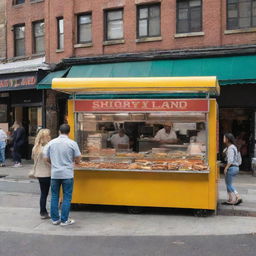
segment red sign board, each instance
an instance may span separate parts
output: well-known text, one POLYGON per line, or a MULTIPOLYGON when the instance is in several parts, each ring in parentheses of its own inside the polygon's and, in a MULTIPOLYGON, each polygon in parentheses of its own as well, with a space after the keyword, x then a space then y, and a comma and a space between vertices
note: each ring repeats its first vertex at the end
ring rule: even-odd
POLYGON ((37 81, 36 76, 22 76, 18 77, 5 79, 0 79, 0 90, 6 89, 10 89, 23 88, 35 86, 37 81))
POLYGON ((204 99, 160 99, 162 100, 154 99, 156 100, 150 99, 107 99, 105 100, 102 99, 98 100, 75 100, 75 112, 119 112, 117 111, 125 112, 155 112, 164 111, 187 112, 208 112, 209 108, 209 101, 204 99))

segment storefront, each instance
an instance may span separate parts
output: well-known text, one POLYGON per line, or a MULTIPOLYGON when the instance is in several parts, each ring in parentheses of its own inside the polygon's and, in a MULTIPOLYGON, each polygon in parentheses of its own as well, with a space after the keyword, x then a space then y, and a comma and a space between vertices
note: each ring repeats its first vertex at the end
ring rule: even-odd
POLYGON ((136 61, 132 61, 122 60, 118 63, 113 63, 111 60, 106 63, 102 63, 100 57, 98 64, 96 58, 73 58, 64 60, 64 64, 69 65, 70 69, 64 76, 68 78, 83 78, 104 77, 108 78, 115 77, 170 77, 207 76, 216 76, 219 82, 221 89, 221 93, 217 100, 219 105, 220 129, 220 145, 219 152, 223 151, 222 137, 225 132, 232 132, 239 137, 240 143, 245 144, 243 147, 243 164, 241 168, 246 171, 250 171, 251 158, 256 157, 255 142, 256 135, 255 116, 256 105, 255 101, 256 87, 256 68, 255 70, 256 57, 255 53, 250 55, 246 55, 198 58, 184 59, 172 59, 136 61), (92 64, 86 64, 86 61, 92 64))
POLYGON ((215 211, 217 204, 217 183, 218 177, 217 154, 217 105, 215 96, 219 94, 219 86, 215 77, 171 78, 167 77, 159 78, 108 78, 72 79, 62 78, 53 80, 53 89, 71 94, 73 99, 69 101, 68 121, 71 126, 71 136, 78 142, 83 155, 83 161, 75 170, 74 190, 72 203, 138 206, 173 207, 215 211), (173 134, 173 138, 165 139, 157 137, 162 132, 173 134), (199 134, 201 134, 201 138, 199 142, 199 134), (113 138, 118 138, 114 142, 113 138))
POLYGON ((42 79, 42 77, 46 74, 42 71, 35 72, 26 72, 10 74, 2 74, 0 78, 0 124, 6 132, 10 131, 11 126, 13 125, 14 121, 18 121, 22 124, 26 131, 27 135, 27 142, 23 152, 23 157, 29 159, 31 155, 31 151, 37 131, 45 125, 44 104, 44 95, 43 91, 36 90, 36 85, 38 80, 42 79))

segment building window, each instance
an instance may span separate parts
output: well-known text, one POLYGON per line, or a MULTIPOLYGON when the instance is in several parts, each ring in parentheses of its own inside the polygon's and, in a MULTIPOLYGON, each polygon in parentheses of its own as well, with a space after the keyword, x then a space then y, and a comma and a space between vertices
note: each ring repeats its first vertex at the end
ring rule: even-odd
POLYGON ((42 21, 37 22, 33 23, 33 45, 34 49, 33 50, 34 53, 43 53, 45 51, 44 44, 44 39, 45 29, 44 22, 42 21))
POLYGON ((88 43, 92 42, 92 15, 90 14, 82 14, 77 17, 77 43, 88 43))
POLYGON ((183 33, 198 32, 202 31, 202 1, 200 0, 177 0, 177 20, 176 27, 177 33, 183 33))
POLYGON ((123 39, 124 35, 123 28, 123 10, 119 10, 121 9, 117 10, 105 11, 105 40, 114 40, 123 39))
POLYGON ((23 25, 16 25, 18 26, 14 26, 14 38, 15 56, 24 56, 25 54, 25 26, 23 25))
POLYGON ((244 29, 254 27, 256 27, 256 0, 227 0, 227 29, 231 30, 236 29, 244 29))
POLYGON ((138 18, 137 19, 137 36, 138 38, 147 37, 154 37, 159 36, 161 35, 160 22, 160 7, 159 3, 154 5, 147 5, 138 6, 137 13, 138 18))
POLYGON ((60 49, 64 49, 64 19, 62 18, 57 18, 57 41, 58 39, 57 44, 57 48, 60 49))
POLYGON ((24 0, 13 0, 13 5, 17 5, 22 4, 26 1, 24 0))

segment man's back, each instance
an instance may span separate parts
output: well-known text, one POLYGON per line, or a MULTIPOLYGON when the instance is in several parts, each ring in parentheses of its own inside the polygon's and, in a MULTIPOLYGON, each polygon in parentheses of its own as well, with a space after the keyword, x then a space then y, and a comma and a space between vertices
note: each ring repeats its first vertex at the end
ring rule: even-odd
POLYGON ((80 151, 76 142, 70 139, 69 139, 67 135, 60 135, 59 137, 49 142, 44 151, 45 156, 50 159, 51 163, 51 177, 54 179, 68 179, 73 178, 73 166, 74 160, 75 158, 80 156, 81 155, 80 151))

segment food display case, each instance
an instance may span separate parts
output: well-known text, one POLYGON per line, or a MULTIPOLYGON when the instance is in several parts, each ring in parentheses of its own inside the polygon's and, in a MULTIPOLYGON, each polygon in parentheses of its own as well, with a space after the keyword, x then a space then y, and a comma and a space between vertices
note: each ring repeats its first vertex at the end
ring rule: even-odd
POLYGON ((190 208, 194 209, 215 210, 217 203, 217 190, 218 168, 216 162, 217 103, 215 97, 219 92, 219 87, 215 77, 197 78, 132 78, 57 79, 53 79, 53 88, 73 94, 68 105, 68 120, 71 127, 71 137, 78 142, 82 155, 82 162, 75 167, 74 188, 72 203, 160 207, 190 208), (175 136, 175 140, 156 140, 156 134, 161 130, 169 135, 168 127, 175 136), (200 143, 196 141, 197 137, 200 132, 200 143), (198 131, 201 126, 203 123, 204 131, 198 131), (120 140, 120 143, 114 143, 114 138, 120 140), (159 92, 165 92, 159 98, 159 92))

